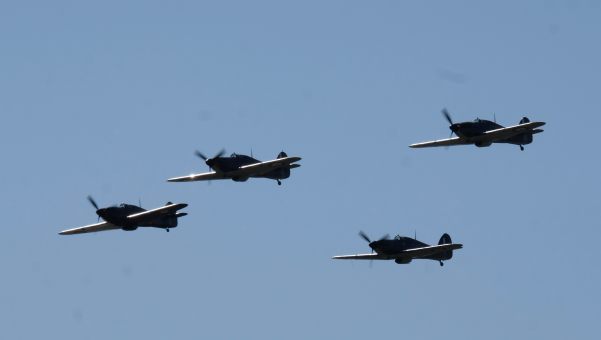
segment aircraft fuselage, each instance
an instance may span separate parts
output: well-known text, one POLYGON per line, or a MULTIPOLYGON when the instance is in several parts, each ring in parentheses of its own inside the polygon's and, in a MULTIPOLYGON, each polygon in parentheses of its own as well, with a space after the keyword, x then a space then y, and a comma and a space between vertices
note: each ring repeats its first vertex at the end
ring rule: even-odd
POLYGON ((99 209, 96 212, 102 219, 114 225, 122 227, 123 230, 134 230, 138 227, 148 227, 169 228, 173 228, 177 226, 177 215, 172 215, 159 217, 155 217, 151 219, 147 219, 142 222, 132 222, 127 218, 128 216, 146 211, 147 210, 137 206, 123 203, 118 205, 99 209))
MULTIPOLYGON (((397 254, 404 251, 412 249, 419 248, 428 247, 429 245, 425 243, 409 237, 404 237, 398 236, 394 239, 385 239, 371 242, 369 245, 376 253, 385 255, 390 254, 390 255, 397 254)), ((423 259, 429 259, 438 261, 447 260, 452 257, 452 252, 447 252, 418 258, 423 259)))
MULTIPOLYGON (((217 172, 227 173, 228 172, 234 171, 244 166, 254 164, 261 163, 261 161, 247 155, 233 154, 229 157, 219 157, 208 160, 207 164, 217 172)), ((290 169, 286 168, 278 168, 263 174, 250 176, 256 178, 267 178, 276 180, 285 179, 290 177, 290 169)), ((239 178, 233 177, 233 181, 246 181, 249 177, 239 178)))
MULTIPOLYGON (((475 121, 469 122, 456 123, 451 125, 450 129, 459 137, 465 138, 476 137, 489 131, 503 128, 503 126, 492 121, 481 119, 476 119, 475 121)), ((493 143, 506 143, 518 145, 527 145, 533 142, 532 134, 540 131, 534 129, 534 131, 517 135, 507 139, 497 140, 486 143, 476 143, 476 146, 483 147, 491 145, 493 143)))

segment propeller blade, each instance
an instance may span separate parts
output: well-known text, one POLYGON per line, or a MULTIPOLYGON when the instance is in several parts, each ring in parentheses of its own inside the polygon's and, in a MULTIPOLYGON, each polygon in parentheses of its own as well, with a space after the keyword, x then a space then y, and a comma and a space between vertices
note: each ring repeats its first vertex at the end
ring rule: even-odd
POLYGON ((371 241, 369 237, 362 231, 360 231, 359 234, 359 236, 365 240, 366 242, 371 243, 371 241))
POLYGON ((201 151, 196 150, 195 153, 195 155, 199 157, 205 161, 208 159, 205 155, 200 152, 201 151))
POLYGON ((385 234, 385 235, 381 237, 378 241, 387 240, 388 240, 390 236, 388 235, 390 234, 385 234))
POLYGON ((99 208, 97 204, 90 194, 87 198, 88 200, 93 206, 97 211, 99 208))
POLYGON ((222 148, 213 158, 218 158, 223 156, 226 152, 226 150, 222 148))
POLYGON ((453 122, 451 117, 449 113, 445 107, 442 111, 443 116, 444 116, 450 125, 453 125, 453 122))

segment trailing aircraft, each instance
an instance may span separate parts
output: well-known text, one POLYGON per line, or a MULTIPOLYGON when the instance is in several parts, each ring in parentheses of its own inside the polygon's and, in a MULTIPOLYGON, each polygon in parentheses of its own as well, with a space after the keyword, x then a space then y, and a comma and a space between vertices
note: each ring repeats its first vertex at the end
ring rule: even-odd
POLYGON ((67 235, 96 232, 109 230, 120 229, 127 231, 131 231, 135 230, 139 227, 152 227, 165 229, 168 233, 170 228, 175 228, 178 224, 178 218, 188 215, 185 213, 178 213, 177 211, 189 205, 184 203, 175 204, 168 202, 165 206, 149 210, 144 209, 139 206, 123 203, 118 205, 102 208, 100 209, 92 197, 88 195, 88 200, 96 210, 99 219, 103 218, 103 222, 61 231, 59 234, 63 235, 67 235))
POLYGON ((440 239, 437 245, 432 246, 417 240, 416 238, 405 237, 397 235, 394 239, 390 239, 388 234, 373 242, 362 230, 359 234, 361 238, 368 242, 369 246, 372 250, 371 254, 342 255, 333 257, 333 259, 368 260, 393 260, 398 264, 407 264, 416 259, 426 259, 438 261, 442 267, 443 261, 450 260, 453 255, 453 250, 461 249, 464 245, 453 243, 449 235, 445 233, 440 239))

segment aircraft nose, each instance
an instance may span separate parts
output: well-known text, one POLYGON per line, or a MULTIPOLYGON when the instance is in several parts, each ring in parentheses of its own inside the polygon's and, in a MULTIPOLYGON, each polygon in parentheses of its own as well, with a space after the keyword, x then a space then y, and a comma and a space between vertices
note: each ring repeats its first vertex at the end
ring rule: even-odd
POLYGON ((461 128, 461 124, 457 123, 450 125, 450 129, 453 133, 457 134, 457 133, 461 128))

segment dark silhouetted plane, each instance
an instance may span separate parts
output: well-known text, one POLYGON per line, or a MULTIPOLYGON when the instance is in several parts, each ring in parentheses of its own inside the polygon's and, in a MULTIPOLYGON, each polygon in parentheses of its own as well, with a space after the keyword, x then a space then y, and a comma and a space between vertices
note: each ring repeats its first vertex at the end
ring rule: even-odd
POLYGON ((445 233, 440 239, 438 245, 431 246, 416 239, 397 235, 394 239, 389 239, 388 234, 378 240, 373 241, 364 233, 360 231, 359 235, 368 242, 372 252, 371 254, 363 254, 334 256, 333 259, 370 260, 393 260, 398 264, 408 264, 414 259, 426 259, 438 261, 443 267, 443 261, 450 260, 453 255, 453 250, 460 249, 464 246, 461 244, 452 243, 450 236, 445 233))
POLYGON ((288 157, 284 151, 280 152, 275 160, 262 162, 250 156, 234 153, 227 157, 223 157, 225 150, 222 150, 212 158, 208 158, 203 154, 198 151, 194 152, 197 156, 204 160, 212 171, 207 173, 193 174, 186 176, 171 178, 167 180, 170 182, 183 182, 228 179, 238 182, 242 182, 246 181, 250 178, 266 178, 276 180, 279 186, 281 184, 281 180, 290 177, 290 170, 294 168, 300 167, 300 164, 291 164, 302 159, 299 157, 288 157))
POLYGON ((443 109, 442 114, 450 124, 451 136, 454 134, 458 137, 412 144, 408 147, 415 148, 461 145, 468 145, 472 144, 478 147, 487 147, 494 143, 505 143, 518 145, 523 152, 524 148, 523 145, 532 143, 533 139, 533 135, 545 131, 537 128, 545 125, 545 122, 531 122, 527 117, 523 117, 517 126, 503 127, 495 122, 478 118, 471 122, 453 123, 450 115, 446 109, 443 109))
POLYGON ((167 232, 171 228, 175 228, 178 224, 178 218, 188 215, 185 213, 178 213, 177 211, 186 207, 186 203, 175 204, 168 202, 165 206, 150 210, 145 210, 139 206, 122 203, 117 205, 100 209, 92 197, 88 195, 88 200, 95 208, 99 219, 102 218, 104 222, 66 230, 59 232, 59 234, 64 235, 87 233, 118 229, 129 231, 135 230, 139 227, 152 227, 165 229, 167 232))

